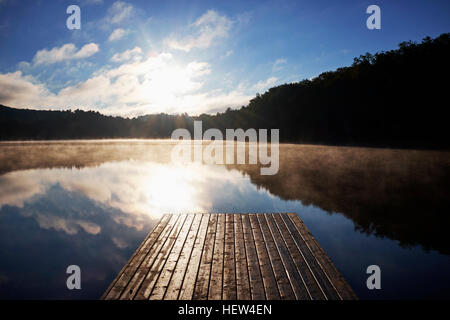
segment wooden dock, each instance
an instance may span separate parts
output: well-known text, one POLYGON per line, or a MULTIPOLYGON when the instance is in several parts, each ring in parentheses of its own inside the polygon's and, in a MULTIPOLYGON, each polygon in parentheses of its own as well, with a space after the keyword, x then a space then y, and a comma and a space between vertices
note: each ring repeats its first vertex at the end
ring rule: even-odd
POLYGON ((356 299, 356 295, 299 218, 296 213, 276 213, 272 214, 184 214, 164 215, 117 276, 103 295, 101 299, 212 300, 272 300, 276 299, 321 300, 331 299, 336 300, 356 299))

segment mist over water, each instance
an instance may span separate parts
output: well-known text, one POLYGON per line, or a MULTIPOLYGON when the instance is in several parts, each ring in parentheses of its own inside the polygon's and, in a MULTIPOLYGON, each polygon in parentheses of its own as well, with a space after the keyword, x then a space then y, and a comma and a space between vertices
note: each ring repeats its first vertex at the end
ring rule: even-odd
POLYGON ((93 140, 87 141, 21 142, 0 142, 0 298, 98 299, 163 213, 212 212, 296 212, 300 217, 360 298, 450 298, 450 242, 446 236, 449 221, 450 195, 450 152, 336 147, 280 144, 279 172, 272 176, 260 175, 260 165, 215 165, 192 162, 183 164, 171 162, 171 151, 176 142, 161 140, 93 140), (382 273, 382 290, 371 291, 366 288, 366 267, 372 264, 380 265, 382 273), (82 273, 82 290, 67 290, 65 269, 72 264, 80 265, 82 273))

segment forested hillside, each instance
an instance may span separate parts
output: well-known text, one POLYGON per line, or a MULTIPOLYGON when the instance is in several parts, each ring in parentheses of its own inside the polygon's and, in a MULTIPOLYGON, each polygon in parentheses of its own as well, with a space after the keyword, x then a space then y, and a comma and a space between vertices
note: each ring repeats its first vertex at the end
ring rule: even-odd
POLYGON ((351 66, 340 68, 335 71, 325 72, 313 79, 274 87, 251 100, 249 105, 214 115, 203 114, 199 116, 156 114, 131 119, 101 115, 97 112, 73 111, 41 111, 17 109, 0 106, 0 139, 49 139, 138 137, 143 138, 167 138, 175 128, 185 127, 192 130, 193 120, 203 120, 203 130, 212 127, 222 129, 229 128, 279 128, 281 141, 328 144, 434 148, 448 148, 447 120, 449 59, 450 53, 449 32, 434 39, 427 37, 420 43, 402 42, 397 50, 360 55, 351 66))

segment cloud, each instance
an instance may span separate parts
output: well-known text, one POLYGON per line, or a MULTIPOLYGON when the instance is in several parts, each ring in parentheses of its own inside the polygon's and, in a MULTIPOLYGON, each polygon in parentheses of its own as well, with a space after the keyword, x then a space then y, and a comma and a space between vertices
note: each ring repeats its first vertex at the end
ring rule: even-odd
MULTIPOLYGON (((184 65, 177 64, 172 55, 167 53, 152 54, 144 59, 133 59, 114 68, 98 70, 87 80, 66 87, 55 93, 50 92, 44 84, 39 82, 31 76, 26 76, 20 71, 0 75, 0 103, 21 108, 31 107, 50 108, 55 109, 70 106, 84 106, 88 109, 97 109, 107 113, 121 114, 161 112, 169 110, 182 112, 178 106, 185 106, 183 95, 195 94, 204 84, 198 78, 209 74, 211 70, 208 63, 194 61, 184 65)), ((137 47, 116 56, 115 60, 126 60, 140 55, 141 49, 137 47)))
POLYGON ((264 92, 271 87, 273 87, 276 82, 279 79, 275 77, 271 77, 264 81, 258 81, 252 88, 258 92, 264 92))
POLYGON ((25 61, 22 61, 18 63, 17 66, 19 70, 26 70, 30 68, 31 67, 30 63, 25 61))
POLYGON ((75 219, 64 217, 59 217, 54 214, 42 213, 35 213, 34 217, 39 225, 43 229, 54 229, 57 231, 61 231, 65 232, 70 235, 74 235, 78 233, 80 228, 86 232, 94 235, 99 234, 101 230, 100 226, 94 223, 88 221, 75 219))
POLYGON ((131 4, 121 1, 117 1, 113 3, 113 5, 108 9, 107 13, 106 22, 110 24, 118 24, 129 18, 133 15, 134 9, 134 8, 131 4))
POLYGON ((221 112, 225 111, 228 107, 233 108, 237 108, 248 104, 250 100, 253 96, 251 96, 245 93, 245 90, 236 89, 226 93, 219 91, 221 90, 216 90, 208 92, 184 97, 184 110, 189 114, 193 115, 197 115, 203 113, 212 113, 221 112))
POLYGON ((121 53, 117 53, 112 56, 111 61, 115 62, 119 62, 128 61, 132 59, 136 60, 140 60, 142 57, 142 50, 140 47, 136 46, 134 49, 128 50, 125 51, 121 53))
POLYGON ((24 76, 21 71, 17 71, 13 73, 0 74, 0 103, 21 108, 30 107, 36 105, 43 101, 47 101, 52 95, 44 84, 39 83, 31 76, 24 76))
MULTIPOLYGON (((133 116, 158 112, 175 113, 187 112, 193 115, 203 113, 224 111, 228 107, 239 107, 247 104, 252 97, 247 92, 250 87, 241 85, 229 91, 215 90, 200 91, 204 85, 205 79, 211 72, 211 66, 206 62, 193 61, 187 64, 179 64, 170 53, 149 53, 145 59, 141 48, 137 47, 113 56, 115 61, 126 61, 114 68, 106 67, 93 73, 88 80, 68 85, 54 94, 44 85, 31 76, 25 75, 20 71, 0 75, 0 103, 8 106, 22 108, 55 109, 66 109, 70 107, 88 110, 97 110, 106 114, 126 116, 133 116)), ((259 82, 254 86, 259 87, 270 86, 277 78, 270 78, 263 83, 259 82)))
POLYGON ((216 39, 224 38, 227 37, 233 23, 231 20, 224 15, 219 15, 215 10, 209 10, 194 22, 190 27, 194 29, 194 35, 188 36, 180 40, 176 39, 173 37, 166 39, 165 42, 170 48, 187 52, 194 48, 202 48, 202 49, 210 47, 216 39))
POLYGON ((114 41, 119 40, 125 36, 128 32, 128 31, 121 28, 116 28, 111 34, 108 39, 108 41, 114 41))
POLYGON ((234 53, 234 51, 232 50, 230 50, 226 52, 224 56, 224 57, 228 57, 234 53))
POLYGON ((70 60, 87 58, 93 55, 99 51, 99 47, 96 43, 91 43, 84 45, 81 49, 77 51, 75 45, 71 43, 67 43, 60 47, 55 47, 50 50, 44 49, 38 51, 35 55, 33 59, 33 65, 52 64, 64 61, 70 60))
POLYGON ((279 71, 284 68, 284 66, 287 62, 287 60, 283 58, 280 58, 276 60, 273 64, 272 70, 275 71, 279 71))

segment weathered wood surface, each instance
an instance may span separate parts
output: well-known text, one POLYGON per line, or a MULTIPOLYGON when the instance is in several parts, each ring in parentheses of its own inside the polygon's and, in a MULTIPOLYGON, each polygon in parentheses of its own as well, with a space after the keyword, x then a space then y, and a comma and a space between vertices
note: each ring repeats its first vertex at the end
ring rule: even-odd
POLYGON ((102 299, 202 300, 271 300, 275 299, 298 300, 339 300, 356 299, 356 295, 305 226, 296 213, 269 213, 267 214, 196 214, 164 215, 104 293, 102 299))

